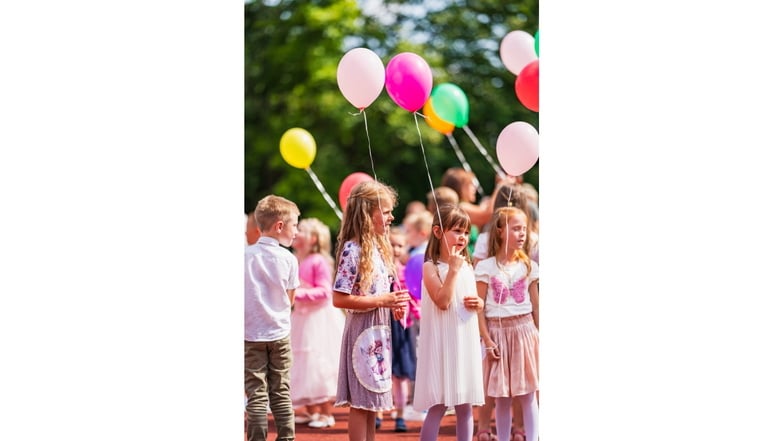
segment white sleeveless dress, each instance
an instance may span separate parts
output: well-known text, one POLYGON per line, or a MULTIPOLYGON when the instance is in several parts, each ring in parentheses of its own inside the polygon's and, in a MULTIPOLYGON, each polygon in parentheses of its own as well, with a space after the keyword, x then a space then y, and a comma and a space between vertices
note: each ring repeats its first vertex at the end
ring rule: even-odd
MULTIPOLYGON (((417 353, 416 387, 414 393, 413 406, 416 411, 424 411, 436 404, 442 404, 449 407, 467 403, 477 406, 484 404, 484 398, 481 344, 477 312, 464 309, 462 299, 466 296, 477 296, 473 267, 465 263, 457 275, 455 295, 447 310, 441 310, 434 303, 424 285, 422 287, 420 330, 417 353)), ((443 281, 448 271, 448 264, 440 261, 436 266, 443 281)))

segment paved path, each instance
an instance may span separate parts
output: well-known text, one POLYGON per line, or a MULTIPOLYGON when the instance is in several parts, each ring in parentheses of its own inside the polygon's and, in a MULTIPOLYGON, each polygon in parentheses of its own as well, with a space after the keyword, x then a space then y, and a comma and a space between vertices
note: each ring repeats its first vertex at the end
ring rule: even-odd
MULTIPOLYGON (((329 428, 317 429, 308 427, 307 424, 297 424, 296 429, 296 441, 348 441, 347 424, 348 408, 335 408, 334 413, 336 425, 329 428)), ((381 428, 376 431, 376 441, 418 441, 422 422, 410 420, 406 421, 408 432, 402 433, 394 432, 394 420, 385 415, 381 428)), ((446 415, 442 420, 439 441, 456 441, 455 427, 456 421, 454 415, 446 415)), ((268 441, 275 441, 275 428, 273 419, 270 415, 268 441)), ((476 425, 478 408, 474 407, 474 421, 476 425)))

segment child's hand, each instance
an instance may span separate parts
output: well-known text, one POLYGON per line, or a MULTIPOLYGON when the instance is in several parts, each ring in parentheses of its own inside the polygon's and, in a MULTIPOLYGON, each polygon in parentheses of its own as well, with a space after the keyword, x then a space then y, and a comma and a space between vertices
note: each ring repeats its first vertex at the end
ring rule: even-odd
POLYGON ((463 300, 464 307, 469 310, 474 310, 479 311, 483 310, 484 302, 480 297, 476 296, 466 296, 463 300))
POLYGON ((406 310, 405 308, 401 307, 395 307, 393 310, 393 316, 395 320, 400 320, 405 316, 406 310))
POLYGON ((452 245, 451 250, 448 262, 449 266, 449 270, 459 271, 462 266, 465 262, 464 256, 457 251, 456 246, 452 245))
POLYGON ((407 309, 409 300, 410 300, 410 295, 408 290, 397 291, 391 292, 385 295, 386 299, 385 306, 391 308, 400 308, 404 311, 407 309))
POLYGON ((499 360, 501 358, 500 355, 500 349, 497 344, 493 342, 489 342, 485 349, 489 357, 495 360, 499 360))

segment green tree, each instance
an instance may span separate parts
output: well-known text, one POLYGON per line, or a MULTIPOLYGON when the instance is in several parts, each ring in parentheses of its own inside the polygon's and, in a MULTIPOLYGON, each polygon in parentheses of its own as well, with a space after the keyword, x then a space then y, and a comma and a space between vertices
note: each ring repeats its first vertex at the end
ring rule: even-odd
MULTIPOLYGON (((385 2, 384 10, 363 12, 356 1, 267 0, 246 2, 245 10, 245 212, 251 212, 261 197, 274 192, 298 203, 304 217, 320 217, 335 233, 340 221, 304 170, 294 168, 284 161, 279 152, 280 137, 289 128, 300 127, 310 132, 316 141, 317 153, 311 168, 337 205, 339 185, 348 174, 359 171, 372 175, 396 188, 401 202, 394 214, 401 220, 407 201, 423 200, 430 189, 429 177, 437 187, 444 169, 461 165, 446 138, 425 124, 424 119, 397 106, 384 91, 362 115, 341 95, 336 78, 337 66, 344 53, 355 47, 366 47, 378 53, 385 65, 395 54, 406 51, 417 53, 427 61, 433 72, 434 85, 447 81, 457 84, 466 92, 471 108, 468 126, 494 158, 494 140, 506 124, 519 120, 538 126, 537 114, 526 109, 518 102, 514 93, 514 76, 503 67, 498 56, 498 45, 505 34, 514 28, 536 33, 538 2, 528 0, 510 7, 501 1, 446 2, 437 10, 427 10, 433 2, 385 2)), ((462 130, 457 129, 454 136, 485 189, 493 188, 494 171, 462 130)), ((538 170, 536 166, 525 178, 538 186, 538 170)))

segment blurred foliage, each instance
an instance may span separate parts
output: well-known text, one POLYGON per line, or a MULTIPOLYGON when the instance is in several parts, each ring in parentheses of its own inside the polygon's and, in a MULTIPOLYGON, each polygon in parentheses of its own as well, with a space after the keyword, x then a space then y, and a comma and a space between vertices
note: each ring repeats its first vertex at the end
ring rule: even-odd
MULTIPOLYGON (((513 121, 526 121, 538 128, 538 114, 523 107, 514 94, 514 76, 502 65, 499 54, 500 41, 511 30, 522 30, 534 35, 538 28, 538 0, 525 0, 510 3, 502 0, 462 1, 373 1, 357 2, 353 0, 322 1, 288 0, 246 1, 245 13, 245 213, 251 213, 260 197, 275 193, 296 202, 304 217, 320 217, 335 235, 339 226, 338 218, 306 171, 285 163, 279 152, 279 140, 287 129, 298 126, 312 133, 317 145, 316 157, 311 168, 337 206, 339 186, 348 174, 358 171, 374 176, 397 189, 399 197, 395 223, 401 222, 408 201, 424 199, 432 184, 438 186, 444 169, 461 165, 447 138, 428 126, 422 118, 396 105, 385 91, 366 109, 364 117, 343 97, 337 85, 336 73, 339 61, 347 51, 357 46, 372 49, 386 63, 399 52, 413 52, 425 58, 433 73, 433 86, 447 81, 458 85, 469 98, 470 112, 468 126, 496 162, 495 141, 502 129, 513 121)), ((494 170, 462 128, 452 134, 487 193, 494 187, 494 170)), ((538 188, 538 164, 523 177, 538 188)))

